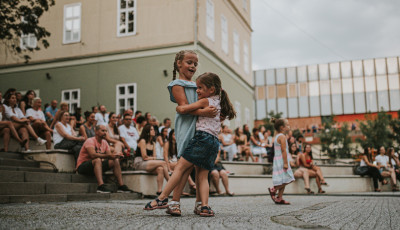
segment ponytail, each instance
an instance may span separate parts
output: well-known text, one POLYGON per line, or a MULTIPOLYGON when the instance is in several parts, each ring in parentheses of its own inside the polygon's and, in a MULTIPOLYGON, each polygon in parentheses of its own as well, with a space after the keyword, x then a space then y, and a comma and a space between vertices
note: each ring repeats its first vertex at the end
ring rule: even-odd
POLYGON ((230 120, 231 120, 236 117, 236 112, 225 90, 221 89, 220 105, 221 107, 221 116, 230 120))

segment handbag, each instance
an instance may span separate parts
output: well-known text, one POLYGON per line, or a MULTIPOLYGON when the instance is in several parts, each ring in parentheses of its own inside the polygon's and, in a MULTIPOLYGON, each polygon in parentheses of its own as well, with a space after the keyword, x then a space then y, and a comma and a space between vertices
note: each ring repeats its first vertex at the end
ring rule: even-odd
POLYGON ((354 174, 357 175, 363 176, 367 174, 369 169, 368 166, 363 166, 357 165, 359 166, 356 166, 354 170, 354 174))

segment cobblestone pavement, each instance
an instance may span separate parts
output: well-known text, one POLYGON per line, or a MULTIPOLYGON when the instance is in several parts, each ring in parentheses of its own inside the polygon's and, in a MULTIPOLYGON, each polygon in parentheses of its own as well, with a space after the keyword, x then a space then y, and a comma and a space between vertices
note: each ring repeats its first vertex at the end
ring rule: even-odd
POLYGON ((284 198, 293 204, 280 206, 273 204, 270 198, 266 196, 244 196, 242 197, 210 197, 210 204, 216 213, 215 217, 206 218, 193 215, 194 198, 182 199, 182 217, 172 217, 165 214, 165 210, 143 211, 143 207, 148 200, 122 201, 103 201, 33 204, 14 204, 0 205, 0 229, 292 229, 305 228, 358 229, 400 229, 400 197, 376 197, 310 196, 288 196, 284 198))

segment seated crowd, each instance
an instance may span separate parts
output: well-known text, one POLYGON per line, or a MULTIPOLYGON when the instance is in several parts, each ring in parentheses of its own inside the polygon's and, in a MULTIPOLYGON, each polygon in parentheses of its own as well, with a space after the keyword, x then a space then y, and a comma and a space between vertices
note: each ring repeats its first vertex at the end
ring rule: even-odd
MULTIPOLYGON (((157 175, 157 194, 161 193, 164 179, 168 180, 178 161, 175 137, 170 118, 165 118, 161 124, 148 112, 143 116, 141 111, 126 110, 123 114, 109 113, 104 105, 92 107, 92 111, 86 111, 82 117, 81 109, 77 108, 75 114, 70 114, 68 103, 61 102, 58 110, 58 102, 54 100, 42 110, 42 100, 30 89, 23 97, 19 97, 16 89, 10 88, 4 95, 0 94, 0 134, 3 138, 4 149, 0 150, 7 152, 11 135, 25 151, 30 152, 30 139, 35 140, 37 145, 46 145, 46 149, 51 149, 52 141, 55 149, 64 149, 72 153, 77 161, 76 167, 77 173, 94 175, 98 182, 98 192, 110 192, 104 184, 102 177, 103 172, 112 169, 119 184, 118 192, 131 192, 130 188, 123 184, 120 163, 120 159, 130 155, 134 156, 133 168, 157 175)), ((274 142, 273 133, 262 126, 253 129, 251 133, 247 124, 237 128, 233 132, 228 126, 222 125, 219 137, 221 147, 214 168, 210 173, 210 181, 214 184, 217 194, 222 194, 219 185, 219 178, 224 186, 226 195, 234 195, 229 189, 228 173, 222 165, 221 160, 230 161, 238 160, 243 161, 262 162, 264 157, 271 163, 274 155, 274 142)), ((313 157, 310 143, 303 145, 301 138, 297 139, 289 132, 287 136, 291 167, 295 169, 294 174, 295 178, 304 178, 305 189, 308 194, 314 193, 310 188, 309 178, 314 178, 318 187, 318 193, 325 193, 321 186, 327 184, 320 168, 313 163, 313 157)), ((385 148, 381 147, 373 165, 370 149, 366 149, 361 161, 361 166, 369 167, 367 174, 373 178, 375 191, 379 191, 377 180, 384 184, 388 183, 384 178, 390 178, 393 191, 398 191, 397 180, 399 176, 399 157, 391 147, 385 153, 385 148)), ((192 190, 197 188, 193 180, 190 176, 188 182, 192 190)))

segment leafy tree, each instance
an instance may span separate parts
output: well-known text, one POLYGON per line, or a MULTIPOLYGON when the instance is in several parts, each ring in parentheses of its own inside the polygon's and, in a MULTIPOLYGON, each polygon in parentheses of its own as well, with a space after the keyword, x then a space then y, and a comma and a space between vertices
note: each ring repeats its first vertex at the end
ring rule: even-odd
POLYGON ((0 40, 5 49, 6 54, 9 52, 14 55, 25 59, 25 63, 29 61, 30 57, 26 52, 32 52, 35 50, 40 50, 39 46, 33 49, 28 47, 24 50, 20 48, 20 39, 22 35, 27 35, 31 34, 35 36, 38 43, 40 40, 44 48, 49 47, 49 43, 45 38, 50 36, 50 33, 43 27, 39 25, 39 20, 45 11, 48 11, 49 7, 55 5, 55 0, 0 0, 0 40))
POLYGON ((333 119, 326 119, 324 124, 324 128, 320 135, 320 138, 322 149, 321 151, 327 153, 329 157, 333 159, 338 158, 347 158, 351 157, 351 153, 352 149, 350 146, 351 142, 349 126, 347 123, 343 123, 342 127, 339 129, 333 127, 335 123, 333 119))
MULTIPOLYGON (((392 119, 390 122, 390 127, 392 130, 392 134, 391 132, 390 138, 392 138, 397 144, 398 146, 400 143, 400 111, 398 111, 398 119, 392 119)), ((396 147, 399 148, 399 147, 400 146, 396 147)))
POLYGON ((357 139, 363 148, 368 147, 372 147, 377 149, 381 146, 386 146, 384 147, 392 146, 393 142, 391 136, 392 138, 392 133, 389 127, 389 123, 390 125, 392 119, 391 115, 384 112, 378 112, 376 119, 371 119, 371 116, 367 114, 366 116, 367 122, 360 122, 360 129, 364 136, 364 139, 357 139))
POLYGON ((265 128, 267 129, 265 130, 270 130, 273 136, 274 132, 274 126, 271 121, 271 117, 272 118, 278 119, 281 118, 283 113, 282 112, 276 113, 274 112, 276 111, 271 110, 268 114, 266 118, 263 119, 265 128))

